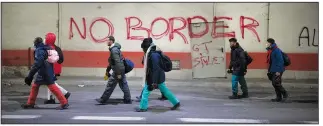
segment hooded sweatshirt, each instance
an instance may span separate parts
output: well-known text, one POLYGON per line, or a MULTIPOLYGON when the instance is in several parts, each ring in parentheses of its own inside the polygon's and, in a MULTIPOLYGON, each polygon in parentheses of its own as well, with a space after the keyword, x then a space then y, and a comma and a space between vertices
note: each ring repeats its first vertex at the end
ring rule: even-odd
POLYGON ((59 59, 56 64, 55 62, 53 66, 54 68, 54 72, 56 76, 59 76, 60 75, 62 70, 62 66, 61 64, 63 63, 64 59, 63 54, 60 47, 56 46, 55 43, 56 39, 56 35, 53 33, 48 33, 46 36, 45 40, 45 44, 49 46, 50 47, 52 48, 50 49, 54 49, 58 52, 59 58, 59 59))

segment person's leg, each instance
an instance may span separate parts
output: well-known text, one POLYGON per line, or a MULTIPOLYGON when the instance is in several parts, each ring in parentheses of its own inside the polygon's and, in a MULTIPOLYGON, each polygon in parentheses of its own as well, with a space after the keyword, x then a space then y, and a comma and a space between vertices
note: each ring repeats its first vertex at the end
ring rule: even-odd
POLYGON ((173 110, 177 109, 180 105, 180 102, 179 101, 175 96, 166 86, 164 82, 160 84, 158 84, 158 86, 159 88, 162 93, 163 94, 164 94, 167 99, 173 104, 172 110, 173 110))
POLYGON ((146 83, 144 89, 143 87, 143 92, 141 98, 142 96, 140 103, 139 110, 137 110, 138 112, 141 111, 147 111, 148 107, 148 99, 151 91, 148 90, 148 86, 146 83))
MULTIPOLYGON (((50 90, 48 88, 48 92, 47 99, 44 103, 45 104, 55 104, 55 98, 50 90)), ((58 87, 65 97, 67 100, 69 98, 70 94, 69 92, 59 85, 58 86, 57 82, 55 82, 55 85, 58 87)))
POLYGON ((238 99, 238 86, 239 76, 233 75, 232 76, 232 96, 229 96, 229 99, 238 99))
POLYGON ((67 108, 69 105, 67 100, 64 96, 63 94, 56 85, 57 84, 49 84, 51 85, 47 85, 50 90, 56 97, 59 101, 61 105, 56 109, 67 109, 67 108))
POLYGON ((239 80, 240 86, 241 84, 241 89, 243 93, 241 97, 243 98, 247 98, 248 96, 248 89, 246 81, 244 77, 245 76, 240 76, 239 80))
POLYGON ((124 94, 124 103, 127 104, 131 104, 132 103, 131 98, 131 96, 128 84, 126 78, 125 74, 124 76, 123 74, 122 80, 119 81, 119 86, 123 92, 124 94))
POLYGON ((98 102, 101 103, 105 103, 110 97, 116 86, 118 82, 115 78, 114 73, 109 79, 107 84, 105 90, 102 95, 101 98, 95 100, 98 102))
POLYGON ((276 83, 275 81, 277 89, 280 93, 282 96, 282 100, 281 101, 283 102, 287 100, 288 96, 288 94, 284 87, 282 85, 282 74, 281 72, 279 76, 275 75, 276 77, 276 81, 275 79, 276 83))
POLYGON ((282 100, 282 93, 279 88, 280 88, 279 83, 279 78, 275 73, 271 73, 273 74, 272 79, 272 84, 275 89, 276 97, 275 99, 271 99, 271 101, 276 102, 278 102, 282 100))
POLYGON ((35 103, 38 93, 40 85, 35 83, 33 83, 31 88, 29 97, 27 103, 28 104, 24 104, 20 106, 25 109, 31 108, 34 108, 35 107, 35 103))

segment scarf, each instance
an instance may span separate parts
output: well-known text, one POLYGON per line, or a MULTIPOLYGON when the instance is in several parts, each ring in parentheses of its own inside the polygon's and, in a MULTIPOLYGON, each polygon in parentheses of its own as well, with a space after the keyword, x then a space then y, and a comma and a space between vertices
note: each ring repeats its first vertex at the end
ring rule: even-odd
POLYGON ((146 76, 147 72, 147 69, 148 55, 149 54, 152 47, 157 45, 154 45, 152 42, 149 48, 148 48, 144 57, 144 71, 143 78, 142 83, 143 81, 142 86, 144 87, 146 82, 146 78, 147 74, 146 76))

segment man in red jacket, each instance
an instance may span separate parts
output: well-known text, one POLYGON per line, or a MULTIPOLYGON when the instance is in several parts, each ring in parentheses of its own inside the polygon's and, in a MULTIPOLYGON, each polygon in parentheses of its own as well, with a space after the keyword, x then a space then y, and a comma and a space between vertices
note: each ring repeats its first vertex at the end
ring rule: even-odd
MULTIPOLYGON (((62 64, 64 60, 63 54, 60 47, 56 46, 55 43, 56 39, 56 35, 53 33, 47 33, 45 39, 45 44, 54 49, 58 52, 59 58, 59 60, 55 63, 53 64, 54 72, 55 75, 54 78, 55 83, 57 86, 61 91, 64 95, 66 99, 68 99, 71 93, 70 93, 62 87, 60 86, 56 83, 57 79, 57 76, 60 76, 62 68, 62 64)), ((43 103, 48 104, 55 104, 55 98, 50 90, 48 90, 48 99, 43 103)))

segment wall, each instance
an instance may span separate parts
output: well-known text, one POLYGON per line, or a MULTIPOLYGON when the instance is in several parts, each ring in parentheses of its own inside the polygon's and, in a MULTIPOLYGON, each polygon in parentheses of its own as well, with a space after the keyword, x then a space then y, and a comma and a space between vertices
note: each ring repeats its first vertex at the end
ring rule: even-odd
MULTIPOLYGON (((267 65, 265 47, 267 36, 272 37, 277 40, 279 47, 289 54, 292 59, 292 64, 285 73, 284 76, 288 78, 318 78, 318 43, 318 3, 271 3, 269 6, 268 3, 59 3, 46 3, 42 4, 18 3, 13 4, 7 3, 3 3, 3 14, 6 18, 3 19, 4 27, 3 48, 2 52, 5 56, 1 59, 3 64, 9 66, 20 66, 27 65, 26 56, 28 47, 32 46, 30 42, 37 36, 43 36, 49 31, 54 32, 59 31, 58 45, 64 50, 66 60, 64 63, 63 76, 103 76, 107 64, 108 52, 108 48, 104 42, 108 35, 114 35, 118 42, 122 45, 122 49, 126 57, 134 61, 136 65, 136 69, 127 75, 130 76, 142 76, 142 70, 141 59, 143 54, 140 48, 141 39, 148 36, 153 37, 156 44, 170 56, 174 60, 180 60, 181 70, 175 70, 166 74, 170 78, 192 78, 192 67, 190 41, 192 37, 201 37, 204 35, 212 35, 215 41, 219 38, 226 37, 225 48, 228 63, 230 52, 228 39, 231 37, 236 37, 243 48, 249 52, 252 57, 254 57, 254 61, 249 67, 247 78, 265 78, 267 65), (191 22, 214 22, 217 21, 224 21, 227 26, 224 34, 214 33, 210 32, 205 34, 192 33, 187 25, 191 22), (301 45, 298 44, 300 33, 303 27, 309 30, 309 34, 310 46, 308 46, 305 32, 303 32, 301 40, 301 45), (56 27, 56 19, 59 19, 59 28, 56 27), (312 42, 314 34, 314 29, 316 29, 314 44, 312 42), (24 16, 30 14, 34 18, 28 18, 24 16), (12 37, 18 33, 20 33, 20 37, 12 37), (10 9, 15 6, 18 9, 10 9), (267 21, 269 11, 269 22, 267 21), (31 29, 36 32, 30 32, 31 29)), ((213 26, 209 31, 213 30, 213 26)))

